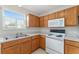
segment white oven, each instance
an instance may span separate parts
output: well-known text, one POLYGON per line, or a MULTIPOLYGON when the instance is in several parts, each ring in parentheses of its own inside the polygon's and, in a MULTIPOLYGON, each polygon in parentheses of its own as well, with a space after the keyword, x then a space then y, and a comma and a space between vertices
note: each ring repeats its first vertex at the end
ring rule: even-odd
POLYGON ((47 47, 46 51, 48 52, 47 48, 48 49, 52 50, 52 54, 53 52, 57 54, 61 54, 64 53, 64 42, 60 40, 52 38, 46 37, 46 49, 47 47))
POLYGON ((46 36, 46 52, 50 54, 64 54, 64 40, 65 34, 65 30, 50 30, 51 33, 46 36))

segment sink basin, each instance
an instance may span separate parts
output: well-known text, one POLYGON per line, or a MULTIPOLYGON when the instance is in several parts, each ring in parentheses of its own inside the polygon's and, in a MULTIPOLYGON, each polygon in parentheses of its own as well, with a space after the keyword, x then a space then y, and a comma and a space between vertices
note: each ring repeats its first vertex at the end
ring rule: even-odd
POLYGON ((16 39, 17 38, 29 36, 30 35, 10 35, 4 38, 7 40, 10 39, 16 39))

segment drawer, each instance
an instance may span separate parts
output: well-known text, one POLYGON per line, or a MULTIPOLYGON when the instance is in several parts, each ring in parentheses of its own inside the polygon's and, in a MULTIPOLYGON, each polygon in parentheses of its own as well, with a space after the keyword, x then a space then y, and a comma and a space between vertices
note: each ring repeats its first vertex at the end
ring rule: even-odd
POLYGON ((7 48, 14 45, 18 44, 18 40, 14 40, 12 41, 6 42, 1 44, 1 48, 4 48, 2 49, 7 48))
POLYGON ((79 47, 79 42, 69 40, 65 40, 65 44, 71 45, 74 46, 79 47))

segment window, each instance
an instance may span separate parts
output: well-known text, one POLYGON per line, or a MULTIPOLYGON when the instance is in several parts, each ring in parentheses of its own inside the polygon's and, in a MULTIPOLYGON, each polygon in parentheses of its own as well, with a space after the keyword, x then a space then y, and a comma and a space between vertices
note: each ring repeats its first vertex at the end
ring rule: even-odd
POLYGON ((7 10, 4 10, 3 17, 3 27, 8 29, 21 28, 25 28, 26 26, 25 20, 25 16, 21 14, 11 11, 7 10))

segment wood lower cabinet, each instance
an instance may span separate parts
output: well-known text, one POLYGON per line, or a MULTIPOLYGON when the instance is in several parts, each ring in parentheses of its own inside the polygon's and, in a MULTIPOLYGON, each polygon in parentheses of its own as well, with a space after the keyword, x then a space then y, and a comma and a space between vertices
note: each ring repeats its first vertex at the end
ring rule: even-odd
POLYGON ((64 53, 67 54, 79 54, 79 42, 72 41, 68 40, 65 40, 65 48, 64 53))
POLYGON ((45 36, 40 36, 40 48, 45 49, 46 45, 45 42, 45 36))
POLYGON ((2 43, 1 52, 3 54, 30 54, 32 51, 31 46, 32 48, 31 39, 32 38, 23 38, 25 39, 15 40, 16 43, 17 41, 17 43, 13 45, 14 41, 12 44, 8 45, 11 41, 6 43, 2 43), (8 46, 6 46, 7 43, 8 46))
POLYGON ((20 50, 21 54, 28 54, 32 52, 31 47, 31 39, 30 39, 26 40, 26 41, 21 43, 20 46, 20 50))
POLYGON ((34 51, 39 48, 39 37, 33 37, 32 40, 32 51, 34 51))

